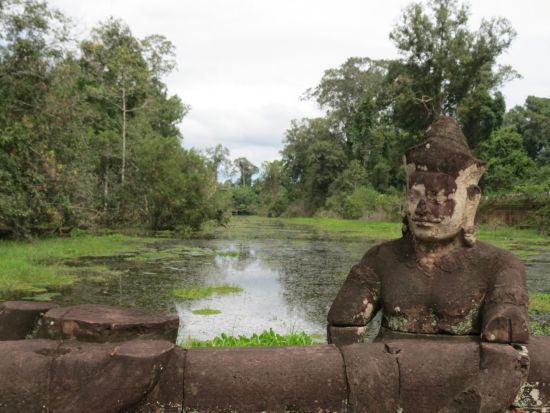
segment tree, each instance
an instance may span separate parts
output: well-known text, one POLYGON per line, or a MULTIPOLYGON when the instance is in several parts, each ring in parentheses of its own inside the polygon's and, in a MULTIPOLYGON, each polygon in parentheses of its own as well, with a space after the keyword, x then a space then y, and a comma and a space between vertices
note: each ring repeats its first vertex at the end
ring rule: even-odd
POLYGON ((120 180, 122 184, 126 181, 128 125, 129 119, 135 112, 145 109, 148 105, 152 105, 152 97, 157 91, 160 81, 160 76, 170 72, 175 66, 173 45, 167 39, 158 35, 150 36, 142 40, 135 38, 132 34, 129 27, 120 20, 110 19, 93 30, 91 39, 81 43, 83 65, 89 77, 87 88, 90 97, 111 106, 113 111, 113 117, 118 111, 119 117, 114 117, 115 124, 119 124, 121 141, 121 155, 120 180))
POLYGON ((261 204, 264 210, 263 212, 270 216, 279 216, 286 211, 289 202, 287 189, 283 186, 287 181, 285 174, 284 166, 282 160, 277 160, 269 162, 263 162, 260 175, 255 182, 255 188, 259 195, 261 204))
MULTIPOLYGON (((508 20, 501 18, 484 19, 477 31, 471 31, 468 27, 469 7, 454 0, 431 0, 427 9, 422 3, 414 3, 405 9, 398 23, 389 35, 403 58, 390 64, 388 80, 393 89, 391 93, 394 118, 398 125, 412 132, 422 132, 438 114, 454 115, 471 112, 465 108, 467 98, 485 93, 491 97, 504 82, 518 76, 510 66, 497 66, 496 60, 510 45, 516 34, 508 20)), ((475 144, 481 138, 468 136, 475 144)), ((462 126, 475 131, 461 120, 462 126)), ((473 118, 473 122, 485 122, 485 120, 473 118)), ((490 119, 494 115, 489 113, 490 119)))
POLYGON ((80 196, 86 197, 80 186, 88 177, 85 162, 86 149, 82 131, 82 100, 77 91, 78 68, 68 51, 67 40, 68 27, 65 17, 56 10, 48 7, 46 3, 32 0, 4 0, 0 5, 0 96, 2 96, 0 110, 0 226, 5 227, 16 236, 27 236, 36 231, 53 231, 70 222, 75 209, 71 201, 80 196), (75 161, 83 162, 81 180, 75 179, 75 161))
POLYGON ((496 130, 487 141, 480 144, 477 152, 478 156, 486 162, 487 166, 487 170, 482 179, 481 185, 489 191, 508 191, 514 188, 515 185, 531 176, 535 167, 535 163, 529 157, 523 146, 522 137, 510 127, 496 130))
POLYGON ((546 165, 550 166, 550 98, 545 98, 532 96, 528 96, 524 106, 517 106, 511 110, 506 115, 506 125, 513 127, 516 131, 522 135, 524 146, 530 157, 535 160, 541 165, 546 165))
POLYGON ((285 134, 285 146, 282 152, 285 175, 289 177, 289 184, 298 188, 302 198, 308 203, 307 207, 314 210, 323 205, 328 194, 330 186, 346 166, 346 156, 341 142, 335 133, 330 130, 330 121, 321 118, 305 119, 299 122, 293 121, 291 127, 285 134))
POLYGON ((207 166, 206 160, 194 150, 188 151, 181 147, 178 138, 151 138, 140 142, 136 151, 136 158, 137 166, 141 172, 138 183, 135 187, 133 197, 138 199, 134 213, 147 222, 151 228, 156 230, 171 229, 179 229, 186 232, 188 228, 194 230, 199 229, 201 224, 206 220, 214 217, 216 212, 212 206, 210 201, 216 191, 214 176, 207 166))
POLYGON ((259 169, 247 159, 243 157, 239 157, 233 161, 234 169, 234 173, 239 173, 239 184, 242 186, 252 186, 252 176, 258 173, 259 169))
POLYGON ((206 152, 216 174, 216 179, 218 179, 220 171, 224 174, 228 174, 230 169, 231 164, 229 159, 230 153, 228 148, 220 144, 219 144, 214 147, 208 148, 206 152))
POLYGON ((342 142, 348 157, 360 159, 363 153, 365 144, 364 139, 365 131, 358 129, 372 123, 378 112, 377 101, 383 92, 382 86, 387 72, 388 61, 378 61, 367 58, 351 57, 343 64, 339 68, 326 70, 318 86, 305 92, 304 98, 315 99, 321 108, 326 110, 327 118, 330 122, 332 132, 336 133, 342 142), (357 112, 363 113, 363 123, 357 124, 357 112))

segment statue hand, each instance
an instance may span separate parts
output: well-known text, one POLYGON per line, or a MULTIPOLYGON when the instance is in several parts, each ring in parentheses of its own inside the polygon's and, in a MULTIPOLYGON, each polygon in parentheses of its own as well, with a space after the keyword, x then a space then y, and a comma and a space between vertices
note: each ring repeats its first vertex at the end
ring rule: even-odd
POLYGON ((486 310, 483 317, 482 334, 482 339, 489 342, 510 343, 527 343, 529 339, 529 334, 527 316, 527 312, 524 307, 508 304, 498 304, 493 306, 486 310))

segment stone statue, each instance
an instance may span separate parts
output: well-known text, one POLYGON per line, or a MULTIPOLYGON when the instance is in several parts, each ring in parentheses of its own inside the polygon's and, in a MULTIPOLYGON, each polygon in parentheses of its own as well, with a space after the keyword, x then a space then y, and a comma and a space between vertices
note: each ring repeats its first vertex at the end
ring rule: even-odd
POLYGON ((382 321, 378 339, 383 341, 387 338, 421 334, 459 336, 480 336, 483 341, 503 343, 526 343, 529 337, 525 273, 522 265, 512 254, 488 244, 476 241, 474 219, 481 195, 478 183, 485 169, 485 164, 471 155, 465 138, 458 124, 449 117, 439 116, 427 130, 423 142, 409 149, 404 157, 407 180, 406 195, 406 214, 402 238, 381 244, 370 249, 358 264, 353 266, 331 307, 328 316, 328 340, 336 344, 348 344, 364 340, 365 327, 378 311, 382 311, 382 321))

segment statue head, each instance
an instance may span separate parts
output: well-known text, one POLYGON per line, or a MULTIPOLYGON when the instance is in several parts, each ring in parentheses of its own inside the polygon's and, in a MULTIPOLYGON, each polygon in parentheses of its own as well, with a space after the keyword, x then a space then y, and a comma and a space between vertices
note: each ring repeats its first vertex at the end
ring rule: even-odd
POLYGON ((427 130, 421 143, 407 150, 404 158, 407 181, 406 207, 408 227, 417 238, 423 241, 434 242, 452 239, 463 232, 466 242, 471 246, 475 241, 474 217, 482 195, 478 183, 485 169, 485 162, 474 158, 471 154, 465 138, 458 124, 451 118, 440 115, 427 130))

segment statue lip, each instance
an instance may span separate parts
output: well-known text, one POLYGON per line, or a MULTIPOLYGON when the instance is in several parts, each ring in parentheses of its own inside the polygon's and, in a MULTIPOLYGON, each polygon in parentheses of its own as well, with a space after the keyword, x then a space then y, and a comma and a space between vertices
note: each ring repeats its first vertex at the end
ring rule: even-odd
POLYGON ((442 222, 442 220, 441 219, 433 218, 428 219, 424 218, 412 218, 412 222, 413 221, 417 224, 423 226, 421 225, 437 224, 442 222))

